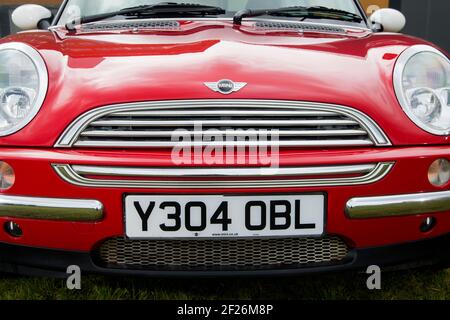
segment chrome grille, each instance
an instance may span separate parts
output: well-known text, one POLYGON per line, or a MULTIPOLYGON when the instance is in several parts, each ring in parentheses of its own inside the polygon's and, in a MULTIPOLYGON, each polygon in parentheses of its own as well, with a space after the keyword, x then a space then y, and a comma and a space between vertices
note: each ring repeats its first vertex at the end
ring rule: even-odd
POLYGON ((315 32, 338 33, 346 33, 345 29, 333 26, 321 25, 317 24, 297 23, 284 22, 266 21, 259 21, 255 23, 256 29, 269 30, 286 30, 302 32, 315 32))
POLYGON ((137 29, 156 29, 163 30, 170 29, 168 30, 178 29, 180 26, 179 22, 175 21, 160 21, 157 20, 153 21, 141 21, 119 22, 97 23, 87 24, 81 26, 81 32, 102 31, 112 31, 116 30, 137 29))
POLYGON ((250 145, 259 144, 268 145, 275 143, 279 146, 301 147, 390 145, 389 140, 375 122, 357 110, 342 106, 284 101, 242 100, 190 100, 188 101, 164 101, 111 106, 96 109, 80 117, 69 127, 56 144, 57 147, 107 147, 116 148, 129 147, 134 148, 179 146, 183 137, 178 134, 174 140, 174 133, 182 129, 192 135, 222 135, 227 137, 218 142, 212 141, 187 142, 190 145, 201 144, 202 146, 222 144, 233 145, 250 145), (269 139, 255 141, 249 138, 255 130, 265 130, 269 132, 269 139), (275 132, 278 136, 275 142, 270 139, 270 132, 275 132), (233 140, 227 139, 231 132, 233 140))
POLYGON ((238 167, 218 168, 198 167, 194 168, 184 167, 171 168, 157 167, 123 167, 53 164, 54 171, 65 181, 74 185, 87 187, 120 188, 154 188, 161 189, 174 188, 178 189, 227 188, 272 188, 342 186, 371 184, 381 180, 389 173, 394 166, 394 162, 383 162, 385 163, 353 165, 306 167, 281 167, 275 171, 262 167, 238 167))
POLYGON ((97 260, 104 266, 114 268, 129 268, 153 270, 177 270, 181 271, 198 270, 208 271, 217 270, 251 270, 272 269, 295 268, 342 262, 349 254, 349 248, 339 237, 325 237, 323 238, 300 238, 248 239, 196 240, 127 240, 123 238, 113 238, 103 243, 95 254, 97 260))

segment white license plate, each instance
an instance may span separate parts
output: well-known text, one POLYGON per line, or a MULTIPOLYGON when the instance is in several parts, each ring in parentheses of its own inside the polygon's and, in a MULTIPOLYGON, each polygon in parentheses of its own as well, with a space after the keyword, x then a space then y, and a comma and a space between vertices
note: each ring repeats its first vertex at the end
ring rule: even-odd
POLYGON ((325 196, 321 194, 299 195, 240 196, 211 195, 176 196, 130 195, 125 198, 125 221, 127 237, 135 239, 158 238, 227 238, 244 237, 319 236, 324 233, 325 205, 325 196))

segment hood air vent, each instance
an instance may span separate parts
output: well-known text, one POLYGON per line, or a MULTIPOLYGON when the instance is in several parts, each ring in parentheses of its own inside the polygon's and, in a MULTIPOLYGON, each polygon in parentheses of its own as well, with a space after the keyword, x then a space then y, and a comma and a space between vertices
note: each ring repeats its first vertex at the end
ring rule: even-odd
POLYGON ((178 29, 180 26, 179 22, 175 21, 159 21, 152 20, 148 21, 137 21, 123 22, 95 23, 83 25, 80 30, 84 32, 101 31, 112 31, 116 30, 139 29, 148 29, 165 30, 169 30, 178 29))
POLYGON ((345 29, 333 26, 315 24, 301 23, 280 22, 266 21, 259 21, 255 23, 256 30, 261 30, 288 31, 309 32, 313 32, 334 33, 346 33, 345 29))

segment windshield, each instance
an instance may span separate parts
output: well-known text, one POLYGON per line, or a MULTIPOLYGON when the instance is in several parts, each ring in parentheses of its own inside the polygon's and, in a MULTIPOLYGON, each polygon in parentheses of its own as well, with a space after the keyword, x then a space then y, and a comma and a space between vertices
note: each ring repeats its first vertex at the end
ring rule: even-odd
MULTIPOLYGON (((226 10, 225 17, 231 17, 235 13, 243 9, 274 9, 282 7, 297 6, 321 6, 329 8, 347 11, 356 14, 361 15, 354 0, 206 0, 172 1, 169 2, 184 3, 191 3, 214 6, 220 7, 226 10)), ((66 23, 75 17, 84 16, 88 16, 106 13, 140 5, 160 4, 161 0, 98 0, 94 1, 90 0, 69 0, 63 11, 57 24, 61 25, 66 23)))

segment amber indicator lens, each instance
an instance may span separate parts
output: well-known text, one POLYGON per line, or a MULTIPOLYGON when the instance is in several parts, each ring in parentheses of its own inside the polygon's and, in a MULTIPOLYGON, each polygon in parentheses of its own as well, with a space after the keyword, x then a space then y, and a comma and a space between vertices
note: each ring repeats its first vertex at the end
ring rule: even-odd
POLYGON ((448 160, 444 159, 439 159, 435 161, 431 164, 431 165, 428 172, 428 177, 429 181, 432 185, 440 187, 446 185, 450 180, 450 163, 448 160))
POLYGON ((7 163, 3 161, 0 161, 0 191, 4 191, 9 189, 14 185, 15 181, 15 174, 13 168, 7 163))

